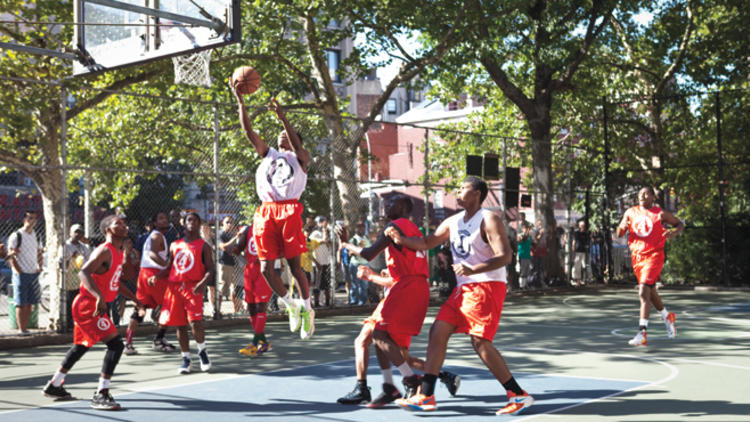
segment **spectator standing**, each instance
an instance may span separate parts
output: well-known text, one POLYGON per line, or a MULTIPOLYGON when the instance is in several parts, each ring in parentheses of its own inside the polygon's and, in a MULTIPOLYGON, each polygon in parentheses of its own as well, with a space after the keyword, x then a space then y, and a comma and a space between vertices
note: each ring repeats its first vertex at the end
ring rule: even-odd
MULTIPOLYGON (((212 277, 207 281, 208 300, 211 305, 211 309, 214 309, 214 317, 221 317, 220 306, 216 307, 216 274, 214 273, 212 277)), ((210 226, 207 222, 203 222, 200 228, 200 236, 206 243, 211 250, 212 256, 213 256, 216 246, 214 237, 210 226)), ((171 225, 168 232, 175 226, 171 225)))
POLYGON ((535 228, 532 233, 532 249, 531 284, 541 288, 546 288, 547 286, 545 282, 545 272, 546 258, 548 250, 548 236, 547 232, 544 228, 542 219, 537 219, 535 222, 535 228))
POLYGON ((525 220, 521 220, 519 224, 521 224, 520 232, 517 236, 518 242, 518 260, 520 265, 519 286, 521 289, 525 289, 529 287, 529 280, 531 264, 531 247, 532 243, 531 226, 525 220))
POLYGON ((39 245, 34 228, 37 223, 39 216, 35 210, 27 210, 24 215, 23 227, 11 234, 8 243, 10 261, 9 261, 12 271, 13 296, 15 305, 16 319, 20 334, 28 334, 28 327, 31 317, 32 306, 39 303, 41 292, 39 282, 39 276, 42 265, 42 250, 39 245))
POLYGON ((238 275, 236 258, 230 253, 234 248, 234 244, 233 240, 237 232, 232 216, 225 216, 222 220, 222 229, 219 235, 219 239, 218 244, 221 251, 219 258, 219 263, 220 273, 219 282, 218 309, 221 309, 221 302, 223 297, 227 297, 232 300, 234 313, 239 313, 242 309, 241 299, 235 294, 236 290, 235 287, 238 275))
POLYGON ((88 260, 90 253, 90 249, 88 246, 88 240, 85 236, 83 227, 79 224, 73 224, 70 229, 70 236, 64 246, 64 250, 61 268, 66 272, 65 284, 66 296, 66 325, 68 330, 72 329, 74 325, 72 314, 72 307, 73 301, 79 292, 80 282, 78 274, 83 264, 88 260))
MULTIPOLYGON (((363 305, 367 302, 368 296, 368 283, 365 279, 357 277, 357 270, 360 265, 368 265, 368 260, 357 255, 351 255, 349 264, 347 269, 351 285, 349 299, 349 305, 363 305)), ((371 242, 364 232, 365 228, 364 222, 359 222, 356 226, 354 235, 350 238, 349 243, 360 248, 366 248, 371 246, 371 242)), ((346 251, 346 248, 341 249, 346 251)))
POLYGON ((576 284, 576 288, 582 286, 582 279, 584 275, 583 271, 586 271, 586 275, 590 275, 590 269, 589 264, 587 261, 590 243, 590 235, 586 227, 586 223, 583 219, 578 222, 578 229, 573 232, 573 249, 575 253, 573 273, 573 278, 576 284))
POLYGON ((328 219, 322 215, 315 218, 317 226, 315 230, 310 234, 310 240, 314 242, 314 248, 312 252, 315 276, 315 281, 313 290, 314 302, 316 307, 320 307, 319 295, 322 289, 324 294, 326 307, 330 306, 331 297, 330 274, 330 267, 332 259, 331 242, 331 237, 328 219))
POLYGON ((165 236, 169 245, 176 240, 182 238, 184 234, 184 228, 182 222, 182 217, 180 211, 176 209, 174 209, 169 212, 170 227, 165 234, 165 236))
MULTIPOLYGON (((511 261, 506 268, 506 272, 508 280, 508 285, 509 289, 519 289, 518 277, 518 273, 516 269, 517 262, 518 240, 518 233, 511 223, 510 219, 506 213, 504 219, 505 227, 512 253, 511 261)), ((447 254, 451 254, 449 250, 447 254)))

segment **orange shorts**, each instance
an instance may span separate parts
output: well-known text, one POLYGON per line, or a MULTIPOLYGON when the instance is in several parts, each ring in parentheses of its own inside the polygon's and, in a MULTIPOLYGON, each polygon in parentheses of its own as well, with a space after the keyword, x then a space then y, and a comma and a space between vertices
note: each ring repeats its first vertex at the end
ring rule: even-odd
POLYGON ((270 298, 273 292, 268 283, 262 275, 260 269, 260 261, 254 260, 246 264, 244 272, 244 301, 247 303, 266 303, 270 301, 270 298))
POLYGON ((659 280, 661 271, 663 267, 665 258, 664 251, 662 250, 658 250, 645 255, 631 254, 631 260, 632 266, 639 284, 653 285, 659 280))
POLYGON ((74 344, 91 347, 107 336, 118 332, 115 326, 108 315, 94 317, 94 313, 96 310, 96 300, 91 297, 78 294, 74 300, 72 306, 72 315, 75 323, 74 328, 74 344))
POLYGON ((445 321, 456 327, 455 333, 464 333, 492 341, 499 327, 499 323, 506 294, 506 282, 481 282, 465 284, 455 288, 448 300, 442 306, 435 320, 445 321))
MULTIPOLYGON (((381 299, 378 305, 371 315, 363 321, 363 326, 369 326, 372 332, 374 331, 379 321, 382 321, 382 317, 381 312, 386 299, 381 299)), ((412 335, 389 332, 389 335, 394 341, 400 347, 408 349, 410 346, 412 335)))
POLYGON ((429 303, 429 284, 424 276, 411 276, 397 281, 386 296, 378 306, 372 316, 375 324, 375 329, 387 332, 398 346, 408 348, 410 345, 411 337, 420 334, 429 303))
POLYGON ((197 294, 193 293, 193 288, 197 283, 189 283, 169 282, 164 299, 159 319, 159 324, 167 326, 183 326, 193 321, 201 321, 203 314, 203 293, 197 294))
POLYGON ((167 289, 168 280, 166 276, 155 280, 154 286, 150 286, 148 283, 148 278, 157 274, 162 270, 154 268, 141 268, 138 275, 136 295, 138 301, 148 308, 155 308, 162 305, 166 289, 167 289))
POLYGON ((277 202, 264 202, 258 207, 254 216, 253 232, 259 260, 268 261, 282 257, 293 258, 307 251, 306 240, 302 230, 303 226, 301 217, 304 207, 297 199, 277 202))

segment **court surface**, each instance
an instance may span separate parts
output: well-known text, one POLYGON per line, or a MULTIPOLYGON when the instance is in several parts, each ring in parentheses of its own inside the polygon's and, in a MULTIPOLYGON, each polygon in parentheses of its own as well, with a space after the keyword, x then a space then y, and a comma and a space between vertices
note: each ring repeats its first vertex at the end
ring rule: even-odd
MULTIPOLYGON (((236 351, 249 340, 249 326, 208 330, 207 336, 213 367, 209 373, 200 373, 196 361, 191 375, 178 375, 179 355, 151 352, 147 336, 137 338, 138 356, 123 356, 113 379, 112 393, 125 409, 119 412, 102 412, 89 409, 89 400, 95 388, 105 347, 98 344, 75 366, 66 380, 66 388, 81 401, 55 402, 39 394, 69 346, 56 346, 0 351, 0 420, 28 421, 145 420, 247 420, 260 417, 272 421, 314 420, 367 421, 416 420, 426 418, 457 420, 520 420, 589 421, 750 420, 750 291, 725 291, 661 290, 666 306, 677 314, 678 338, 667 340, 662 321, 652 314, 647 348, 636 348, 626 345, 637 329, 638 301, 635 289, 590 289, 538 296, 509 296, 495 342, 521 386, 537 399, 533 407, 520 416, 495 417, 494 412, 506 402, 504 392, 475 355, 467 336, 455 335, 449 345, 446 366, 464 379, 456 397, 451 397, 441 384, 436 388, 437 412, 415 414, 392 406, 380 409, 338 405, 336 399, 350 391, 355 383, 352 345, 364 316, 338 316, 319 319, 313 339, 304 342, 289 331, 285 321, 269 323, 267 331, 274 350, 259 358, 241 357, 236 351)), ((412 353, 422 357, 426 349, 427 332, 438 308, 431 308, 421 335, 412 344, 412 353)), ((382 378, 372 357, 368 381, 374 397, 380 392, 382 378)), ((401 376, 394 370, 397 383, 401 376)))

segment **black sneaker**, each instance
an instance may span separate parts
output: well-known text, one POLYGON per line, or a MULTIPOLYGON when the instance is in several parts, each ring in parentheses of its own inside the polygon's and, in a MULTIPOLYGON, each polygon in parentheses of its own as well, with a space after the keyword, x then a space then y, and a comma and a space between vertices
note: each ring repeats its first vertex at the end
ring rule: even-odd
POLYGON ((402 397, 402 396, 398 389, 394 385, 387 383, 383 383, 383 390, 380 395, 375 398, 372 402, 367 405, 368 408, 377 408, 382 407, 402 397))
POLYGON ((62 385, 58 387, 54 386, 50 380, 45 386, 42 392, 43 396, 54 398, 58 400, 68 400, 72 399, 72 395, 66 391, 62 385))
POLYGON ((337 403, 342 404, 359 404, 371 401, 370 387, 366 387, 362 388, 358 383, 351 392, 337 400, 337 403))
POLYGON ((206 349, 203 350, 199 352, 200 363, 200 367, 203 372, 204 372, 208 371, 211 367, 211 363, 209 359, 207 354, 206 349))
POLYGON ((421 386, 421 377, 416 374, 408 377, 404 377, 402 382, 405 390, 404 397, 406 399, 410 398, 417 393, 417 389, 421 386))
POLYGON ((163 338, 161 339, 156 339, 153 341, 152 348, 153 350, 168 353, 172 352, 176 350, 175 346, 174 346, 166 341, 167 340, 163 338))
POLYGON ((120 410, 121 406, 117 403, 109 393, 109 390, 105 389, 98 392, 94 394, 91 403, 91 408, 98 410, 120 410))
POLYGON ((441 371, 438 376, 440 380, 446 387, 451 395, 451 396, 455 396, 460 386, 461 380, 460 376, 447 371, 441 371))

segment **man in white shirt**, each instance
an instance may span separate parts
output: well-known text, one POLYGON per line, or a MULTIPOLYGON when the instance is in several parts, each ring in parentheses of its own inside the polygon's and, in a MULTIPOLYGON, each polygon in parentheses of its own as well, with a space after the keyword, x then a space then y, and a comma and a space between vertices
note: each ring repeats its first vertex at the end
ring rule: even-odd
POLYGON ((331 297, 330 274, 330 266, 332 260, 331 247, 331 239, 328 219, 324 216, 318 216, 315 220, 317 224, 316 228, 310 235, 310 239, 315 245, 312 254, 314 266, 314 281, 315 279, 313 294, 315 306, 319 306, 319 294, 322 289, 325 297, 325 307, 330 306, 331 297))
POLYGON ((72 329, 74 325, 72 317, 72 304, 75 297, 79 293, 80 282, 78 274, 83 264, 89 259, 90 251, 88 244, 88 240, 85 236, 83 227, 79 224, 73 224, 70 229, 70 236, 64 246, 64 252, 62 262, 62 268, 66 273, 65 283, 66 287, 66 305, 67 325, 68 329, 72 329))
POLYGON ((16 307, 16 319, 20 334, 28 334, 28 327, 31 317, 32 305, 39 304, 41 292, 38 278, 42 267, 42 251, 39 245, 34 229, 37 223, 39 216, 35 210, 27 210, 24 215, 23 227, 9 236, 8 244, 9 250, 9 261, 12 271, 13 296, 16 307))

